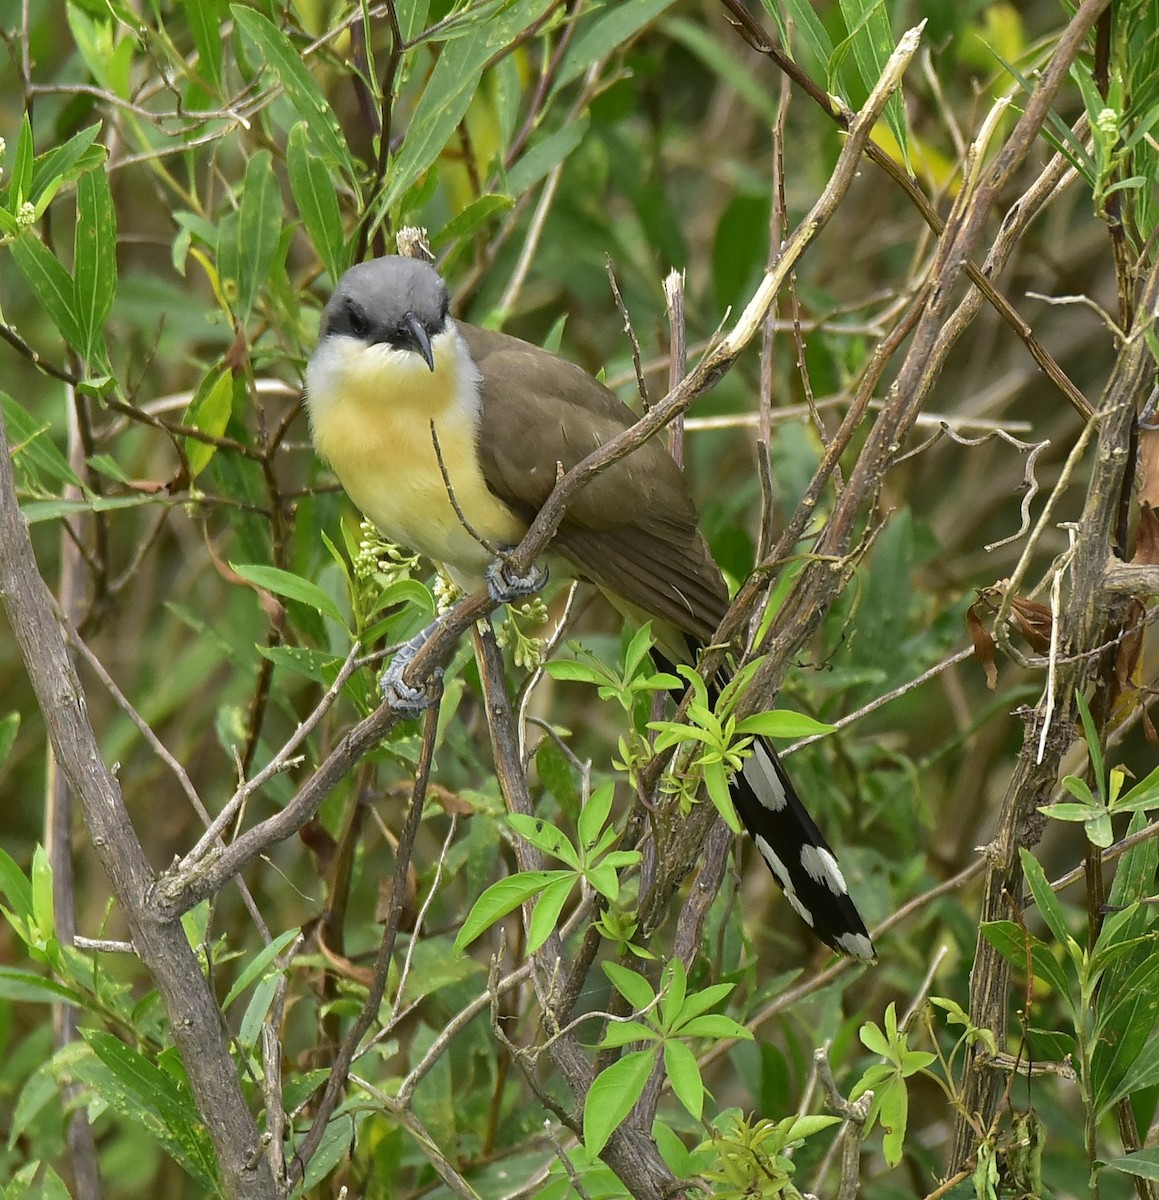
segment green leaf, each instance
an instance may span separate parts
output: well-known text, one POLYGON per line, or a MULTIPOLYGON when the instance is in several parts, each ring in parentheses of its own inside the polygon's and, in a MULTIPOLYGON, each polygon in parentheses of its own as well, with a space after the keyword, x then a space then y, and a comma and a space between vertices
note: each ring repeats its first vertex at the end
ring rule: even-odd
POLYGON ((85 337, 83 327, 76 314, 74 288, 71 276, 43 243, 29 229, 8 244, 9 250, 33 292, 37 301, 44 309, 66 342, 78 352, 83 354, 85 350, 85 337))
POLYGON ((117 285, 116 243, 117 225, 108 178, 104 170, 93 170, 78 179, 74 263, 74 309, 83 337, 83 357, 91 361, 103 345, 103 329, 115 296, 117 285))
MULTIPOLYGON (((269 277, 280 238, 282 201, 272 166, 272 154, 263 149, 254 154, 247 164, 236 226, 237 245, 236 260, 238 274, 232 279, 237 295, 237 313, 243 323, 249 318, 259 293, 269 277)), ((223 269, 223 283, 229 281, 223 269)))
POLYGON ((571 874, 556 880, 544 889, 536 902, 528 932, 527 945, 527 953, 532 954, 544 944, 558 923, 562 909, 574 887, 576 880, 571 874))
POLYGON ((29 112, 25 110, 15 148, 7 165, 9 174, 9 184, 8 193, 11 200, 11 210, 14 215, 20 204, 31 200, 34 156, 34 145, 29 112))
POLYGON ((220 25, 225 5, 219 0, 185 0, 183 7, 186 20, 198 52, 197 73, 209 84, 211 89, 220 89, 222 85, 222 36, 220 25))
POLYGON ((329 595, 314 583, 299 576, 277 568, 262 564, 231 564, 231 569, 244 580, 275 594, 298 601, 325 616, 329 616, 345 628, 345 618, 329 595))
POLYGON ((0 769, 1 771, 16 740, 20 725, 20 715, 19 711, 13 711, 0 718, 0 769))
MULTIPOLYGON (((39 471, 56 483, 82 488, 82 481, 71 469, 67 460, 50 435, 47 426, 34 420, 27 411, 6 393, 0 392, 0 405, 7 430, 7 440, 15 461, 20 463, 22 469, 34 474, 39 471)), ((82 510, 88 507, 82 504, 82 510)))
POLYGON ((30 879, 32 891, 32 922, 44 945, 55 937, 55 899, 53 890, 52 867, 47 852, 44 847, 38 844, 34 849, 30 873, 30 879))
POLYGON ((573 872, 545 870, 519 873, 499 881, 487 888, 476 901, 458 933, 454 945, 455 951, 461 951, 494 923, 559 879, 565 878, 570 882, 574 880, 573 872))
POLYGON ((1103 1164, 1104 1168, 1118 1171, 1149 1180, 1159 1180, 1159 1147, 1152 1147, 1129 1154, 1125 1156, 1108 1160, 1103 1164))
POLYGON ((664 1043, 664 1058, 665 1072, 676 1096, 697 1122, 702 1116, 705 1088, 695 1057, 686 1044, 670 1039, 664 1043))
POLYGON ((790 738, 798 738, 826 734, 834 732, 835 726, 817 720, 805 714, 786 710, 773 710, 752 715, 737 723, 735 733, 740 734, 756 734, 767 737, 790 738))
POLYGON ((485 39, 464 37, 445 44, 416 106, 400 151, 392 166, 386 191, 377 211, 385 213, 399 200, 421 174, 434 163, 466 113, 478 87, 483 67, 491 52, 485 39))
POLYGON ((342 171, 350 185, 357 187, 357 176, 340 126, 332 110, 303 62, 299 49, 263 15, 251 8, 237 4, 229 7, 238 26, 257 45, 267 66, 277 74, 290 104, 305 123, 309 137, 318 153, 342 171))
POLYGON ((778 4, 783 2, 786 11, 792 19, 797 33, 815 59, 818 67, 824 68, 832 58, 834 47, 828 33, 809 0, 762 0, 766 9, 780 22, 781 16, 778 4))
POLYGON ((807 1138, 841 1123, 841 1118, 836 1116, 816 1114, 806 1114, 793 1120, 784 1134, 784 1141, 785 1145, 807 1138))
POLYGON ((213 1189, 216 1184, 216 1162, 206 1129, 189 1093, 166 1072, 110 1034, 94 1030, 82 1030, 82 1035, 108 1073, 85 1069, 82 1060, 73 1065, 78 1075, 96 1089, 109 1106, 122 1115, 140 1121, 190 1174, 213 1189))
POLYGON ((571 81, 581 75, 594 63, 615 53, 642 29, 673 4, 675 0, 635 0, 635 2, 611 4, 596 12, 593 18, 582 23, 566 53, 552 88, 552 97, 571 81))
MULTIPOLYGON (((211 373, 203 379, 186 412, 183 423, 214 437, 223 437, 232 414, 233 396, 233 376, 227 368, 211 373)), ((212 461, 218 446, 188 436, 184 441, 191 479, 196 479, 212 461)))
POLYGON ((1086 700, 1081 693, 1075 693, 1075 704, 1078 709, 1090 758, 1093 776, 1095 780, 1098 793, 1100 797, 1105 795, 1106 774, 1105 765, 1097 728, 1086 700))
POLYGON ((1119 1084, 1101 1104, 1100 1111, 1104 1113, 1110 1111, 1121 1099, 1136 1092, 1159 1084, 1159 1037, 1153 1037, 1130 1065, 1119 1084))
POLYGON ((638 1041, 656 1041, 660 1036, 656 1030, 636 1021, 612 1021, 608 1026, 599 1043, 599 1048, 617 1048, 638 1041))
POLYGON ((750 107, 760 120, 771 126, 776 123, 778 109, 774 91, 766 86, 760 76, 743 70, 739 65, 737 57, 719 37, 705 25, 680 17, 674 17, 663 21, 664 32, 683 45, 712 71, 750 107))
POLYGON ((55 1004, 63 1002, 79 1006, 84 1005, 84 998, 80 993, 61 984, 52 979, 40 976, 33 972, 0 965, 0 999, 33 1003, 55 1004))
POLYGON ((729 983, 720 983, 709 986, 689 995, 682 1006, 680 1014, 682 1021, 687 1021, 702 1014, 729 995, 735 989, 735 984, 729 983))
POLYGON ((487 193, 474 200, 431 237, 431 246, 438 249, 469 239, 495 216, 508 211, 514 206, 515 200, 511 195, 487 193))
POLYGON ((1023 871, 1040 912, 1048 927, 1062 946, 1069 946, 1071 940, 1067 931, 1065 917, 1062 907, 1050 886, 1041 865, 1026 849, 1020 849, 1020 855, 1023 871))
POLYGON ((583 807, 577 822, 577 832, 581 846, 586 848, 592 846, 608 821, 614 795, 614 783, 608 782, 591 793, 583 807))
POLYGON ((293 942, 300 932, 295 928, 284 932, 254 955, 242 970, 222 1003, 222 1010, 227 1010, 240 994, 263 975, 282 951, 293 942))
POLYGON ((565 862, 577 870, 579 865, 574 849, 562 831, 539 818, 524 814, 511 813, 508 817, 508 822, 523 839, 541 851, 565 862))
POLYGON ((728 827, 733 833, 741 833, 742 827, 731 800, 726 773, 720 762, 706 763, 703 770, 706 787, 710 798, 728 827))
POLYGON ((859 1031, 859 1037, 863 1044, 873 1053, 888 1059, 891 1055, 891 1048, 887 1039, 878 1026, 871 1022, 865 1022, 859 1031))
POLYGON ((76 133, 63 144, 52 148, 37 158, 32 171, 28 194, 24 198, 36 203, 50 188, 53 193, 63 184, 71 182, 87 171, 97 170, 107 159, 107 152, 103 146, 93 144, 101 128, 101 123, 97 122, 76 133))
POLYGON ((7 852, 0 848, 0 894, 6 898, 11 911, 16 917, 26 922, 30 921, 32 916, 32 893, 31 882, 15 861, 7 852))
POLYGON ((742 1024, 723 1014, 704 1014, 681 1022, 678 1031, 681 1037, 692 1037, 718 1039, 754 1040, 754 1035, 742 1024))
POLYGON ((307 232, 332 282, 336 282, 350 264, 335 185, 324 160, 312 150, 308 128, 305 122, 298 122, 291 131, 288 142, 288 173, 292 195, 307 232))
POLYGON ((644 1011, 654 1002, 655 994, 647 981, 639 974, 618 963, 606 961, 602 963, 603 970, 615 987, 633 1006, 636 1011, 644 1011))
POLYGON ((683 1007, 687 991, 687 977, 683 962, 678 958, 673 958, 665 969, 662 982, 660 1007, 661 1019, 665 1028, 672 1029, 683 1007))
POLYGON ((1058 802, 1039 806, 1039 812, 1055 820, 1074 822, 1085 822, 1092 818, 1092 806, 1086 804, 1067 802, 1058 802))
MULTIPOLYGON (((887 10, 882 0, 838 0, 849 31, 849 37, 858 71, 867 94, 878 82, 895 47, 887 10)), ((908 134, 904 110, 899 89, 889 98, 885 109, 884 116, 901 150, 903 161, 909 171, 907 148, 908 134)))
POLYGON ((878 1116, 884 1130, 883 1151, 887 1163, 891 1168, 900 1165, 904 1152, 904 1143, 908 1117, 908 1092, 903 1082, 896 1078, 879 1096, 879 1105, 878 1116))
POLYGON ((1036 976, 1047 980, 1060 997, 1070 998, 1071 985, 1064 968, 1055 958, 1048 946, 1038 938, 1028 937, 1015 922, 1007 921, 983 922, 981 929, 983 935, 1000 953, 1025 974, 1030 970, 1036 976), (1027 962, 1027 944, 1029 940, 1031 963, 1027 962))
POLYGON ((642 1093, 655 1061, 655 1050, 649 1049, 628 1054, 601 1072, 592 1083, 584 1104, 583 1139, 588 1153, 594 1156, 601 1152, 611 1135, 626 1117, 642 1093))

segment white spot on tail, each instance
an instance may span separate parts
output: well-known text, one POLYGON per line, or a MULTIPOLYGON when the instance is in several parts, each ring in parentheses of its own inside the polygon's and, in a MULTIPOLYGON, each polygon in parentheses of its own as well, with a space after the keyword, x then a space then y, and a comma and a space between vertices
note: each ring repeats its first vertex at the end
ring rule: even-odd
POLYGON ((801 860, 803 868, 814 881, 825 884, 834 895, 846 895, 848 889, 842 873, 833 855, 825 848, 806 844, 801 851, 801 860))
POLYGON ((745 776, 757 798, 764 807, 774 812, 781 812, 787 806, 787 797, 783 784, 767 751, 758 741, 754 746, 754 755, 745 765, 745 776))
POLYGON ((853 957, 865 961, 874 962, 876 958, 872 942, 866 935, 858 933, 845 933, 835 939, 838 945, 853 957))
POLYGON ((790 905, 809 926, 813 928, 814 920, 812 913, 807 910, 798 897, 790 876, 781 860, 764 837, 757 835, 755 839, 757 846, 777 879, 790 905))

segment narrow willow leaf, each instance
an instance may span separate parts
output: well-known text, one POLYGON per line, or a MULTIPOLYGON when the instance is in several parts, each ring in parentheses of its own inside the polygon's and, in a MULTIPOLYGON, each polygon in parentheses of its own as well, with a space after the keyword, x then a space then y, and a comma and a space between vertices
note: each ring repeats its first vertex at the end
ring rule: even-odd
POLYGON ((146 1118, 145 1124, 185 1169, 204 1182, 214 1183, 215 1159, 204 1124, 189 1094, 169 1074, 110 1034, 95 1030, 84 1030, 82 1036, 107 1070, 107 1074, 84 1071, 80 1062, 74 1065, 78 1074, 93 1086, 114 1111, 137 1119, 146 1118))
POLYGON ((580 117, 570 120, 559 129, 532 142, 526 151, 511 168, 506 177, 506 184, 512 195, 519 196, 539 182, 578 147, 587 132, 589 121, 586 113, 580 117))
POLYGON ((251 8, 238 4, 229 6, 237 24, 258 47, 266 63, 278 76, 290 104, 306 124, 311 140, 318 152, 342 170, 348 181, 353 185, 356 177, 351 158, 340 126, 330 106, 304 64, 298 48, 262 14, 251 8))
POLYGON ((1108 1160, 1103 1164, 1104 1168, 1119 1171, 1140 1178, 1159 1181, 1159 1148, 1147 1148, 1125 1156, 1108 1160))
POLYGON ((1020 854, 1023 870, 1030 888, 1043 919, 1060 944, 1066 947, 1070 941, 1066 925, 1064 912, 1047 879, 1040 864, 1027 850, 1021 849, 1020 854))
POLYGON ((346 245, 336 188, 326 163, 312 148, 306 122, 298 122, 291 131, 288 143, 288 171, 292 195, 307 232, 332 282, 336 282, 349 265, 349 252, 346 245))
POLYGON ((431 245, 437 247, 449 246, 470 238, 494 217, 509 210, 514 206, 515 200, 511 195, 492 193, 488 193, 476 199, 449 221, 443 228, 431 235, 431 245))
POLYGON ((209 86, 212 92, 219 92, 222 85, 222 36, 220 25, 225 8, 221 0, 185 0, 183 7, 190 31, 198 51, 197 73, 209 86))
POLYGON ((280 238, 282 201, 272 166, 272 156, 268 150, 260 150, 249 159, 246 169, 236 229, 238 241, 237 260, 238 275, 235 281, 239 316, 243 322, 250 316, 259 293, 269 277, 280 238))
POLYGON ((103 346, 103 328, 115 296, 117 283, 116 243, 117 227, 111 192, 106 174, 100 170, 87 173, 78 180, 74 262, 74 308, 83 338, 83 357, 92 360, 103 346))
POLYGON ((592 64, 613 54, 637 33, 673 4, 675 0, 636 0, 636 2, 612 4, 596 9, 593 16, 581 24, 567 51, 552 89, 552 97, 567 84, 585 72, 592 64))
MULTIPOLYGON (((855 62, 862 82, 867 93, 877 84, 895 47, 887 10, 881 0, 839 0, 841 10, 845 18, 855 62)), ((896 92, 889 98, 884 111, 884 117, 900 148, 903 164, 912 173, 908 157, 908 130, 900 92, 896 92)))
POLYGON ((8 248, 33 292, 37 301, 46 312, 66 342, 81 355, 85 353, 85 339, 82 325, 77 317, 74 305, 74 290, 72 278, 47 247, 30 231, 26 231, 9 244, 8 248))
POLYGON ((54 1004, 64 1002, 79 1006, 84 1004, 84 997, 79 993, 51 979, 39 976, 32 972, 12 967, 0 966, 0 999, 31 1003, 54 1004))
POLYGON ((433 164, 446 145, 451 135, 465 115, 478 87, 483 67, 489 54, 484 42, 470 38, 461 38, 448 43, 443 49, 417 104, 400 151, 393 164, 389 183, 378 211, 386 212, 398 201, 424 171, 433 164))
POLYGON ((17 207, 31 199, 34 158, 34 145, 29 114, 26 109, 16 144, 7 167, 9 176, 8 189, 11 211, 15 214, 17 207))
POLYGON ((42 473, 50 482, 82 488, 82 482, 69 465, 67 460, 54 441, 45 423, 37 421, 7 393, 0 392, 0 405, 7 430, 7 440, 15 461, 23 471, 31 474, 37 486, 46 486, 46 481, 39 478, 42 473))
POLYGON ((107 158, 107 150, 102 146, 93 144, 101 128, 101 123, 97 122, 76 133, 64 143, 49 150, 36 158, 32 171, 28 195, 24 198, 36 203, 46 188, 73 181, 86 172, 97 169, 107 158))
POLYGON ((245 991, 249 986, 266 973, 270 966, 286 947, 290 945, 299 934, 299 930, 295 928, 284 932, 255 954, 241 971, 222 1004, 223 1011, 228 1009, 241 993, 245 991))
POLYGON ((302 577, 274 567, 262 564, 231 564, 231 569, 245 580, 272 593, 297 601, 345 626, 345 618, 328 594, 316 584, 302 577))
MULTIPOLYGON (((228 368, 205 376, 185 414, 184 424, 214 437, 221 437, 225 432, 232 412, 233 396, 233 378, 228 368)), ((196 479, 207 467, 217 451, 217 445, 187 436, 184 442, 191 479, 196 479)))

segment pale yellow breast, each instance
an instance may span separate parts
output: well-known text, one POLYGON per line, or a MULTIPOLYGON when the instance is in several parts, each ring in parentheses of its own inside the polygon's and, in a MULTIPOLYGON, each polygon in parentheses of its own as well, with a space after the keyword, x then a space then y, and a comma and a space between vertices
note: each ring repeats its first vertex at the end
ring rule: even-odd
POLYGON ((439 464, 440 455, 457 505, 472 527, 494 545, 514 545, 527 527, 486 488, 476 449, 479 401, 474 366, 456 332, 448 331, 432 341, 436 370, 432 373, 417 355, 362 343, 350 338, 329 338, 318 348, 307 370, 307 399, 314 442, 319 455, 329 462, 352 501, 389 538, 447 566, 462 586, 476 587, 491 556, 468 532, 456 512, 439 464), (440 453, 436 454, 431 429, 433 420, 440 453))

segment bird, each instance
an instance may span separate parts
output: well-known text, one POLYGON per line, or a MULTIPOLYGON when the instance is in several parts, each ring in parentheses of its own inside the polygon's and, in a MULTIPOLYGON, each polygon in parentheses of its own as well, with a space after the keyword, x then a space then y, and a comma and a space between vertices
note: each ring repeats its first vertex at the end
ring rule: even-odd
MULTIPOLYGON (((436 269, 423 259, 390 255, 355 264, 341 276, 322 312, 318 342, 306 367, 305 396, 314 447, 364 516, 387 538, 439 564, 464 591, 496 580, 494 548, 516 546, 557 482, 557 476, 636 422, 636 416, 615 394, 580 367, 534 344, 454 319, 446 284, 436 269)), ((623 613, 640 622, 651 620, 659 653, 673 663, 695 664, 697 652, 710 643, 730 604, 725 579, 703 535, 687 479, 665 446, 653 438, 591 480, 573 499, 551 542, 553 559, 602 590, 623 613)), ((772 744, 759 736, 729 786, 734 807, 792 908, 824 944, 856 959, 875 962, 875 949, 834 854, 797 793, 772 744)))

